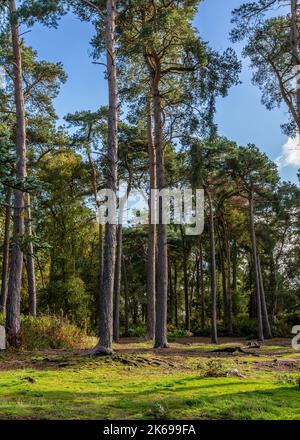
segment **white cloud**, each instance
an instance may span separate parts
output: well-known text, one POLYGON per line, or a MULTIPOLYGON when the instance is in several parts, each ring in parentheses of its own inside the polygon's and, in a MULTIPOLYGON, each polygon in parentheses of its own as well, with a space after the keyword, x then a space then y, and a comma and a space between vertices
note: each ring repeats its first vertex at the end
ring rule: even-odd
POLYGON ((299 135, 295 138, 289 138, 286 144, 283 145, 282 149, 282 153, 276 160, 277 165, 281 168, 288 167, 286 166, 299 167, 300 165, 300 137, 299 135))

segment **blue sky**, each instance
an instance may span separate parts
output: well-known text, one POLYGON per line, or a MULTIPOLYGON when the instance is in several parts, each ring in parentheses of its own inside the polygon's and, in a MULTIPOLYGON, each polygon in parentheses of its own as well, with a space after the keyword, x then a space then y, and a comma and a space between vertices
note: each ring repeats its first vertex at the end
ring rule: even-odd
MULTIPOLYGON (((56 62, 61 61, 68 76, 68 81, 62 88, 59 96, 55 102, 57 113, 61 117, 70 112, 83 109, 89 109, 94 110, 107 103, 107 90, 104 74, 103 67, 93 64, 89 54, 90 50, 89 42, 93 35, 93 27, 88 23, 82 23, 74 16, 70 14, 62 19, 58 29, 50 29, 37 25, 25 36, 27 43, 31 44, 38 52, 40 58, 56 62)), ((282 150, 288 139, 281 132, 280 125, 286 121, 287 113, 285 108, 267 111, 261 103, 261 95, 259 89, 251 84, 251 73, 248 60, 244 59, 241 77, 242 84, 231 89, 227 98, 218 100, 217 120, 220 134, 226 136, 242 145, 253 142, 273 160, 282 155, 282 150)), ((240 58, 242 46, 230 43, 228 36, 231 26, 231 11, 242 3, 242 0, 204 0, 195 19, 195 26, 204 40, 209 42, 213 48, 220 51, 225 49, 229 46, 233 46, 240 58)), ((300 150, 294 154, 293 160, 299 165, 280 167, 280 173, 283 179, 297 182, 296 173, 300 165, 300 150)))

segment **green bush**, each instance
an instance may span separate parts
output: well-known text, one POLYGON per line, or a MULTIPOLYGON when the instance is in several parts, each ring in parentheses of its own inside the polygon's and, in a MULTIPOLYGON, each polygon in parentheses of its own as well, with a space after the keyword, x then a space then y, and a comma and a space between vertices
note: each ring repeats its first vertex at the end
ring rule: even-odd
POLYGON ((144 324, 138 324, 136 325, 132 325, 129 327, 128 336, 131 337, 143 337, 146 335, 145 326, 144 324))
POLYGON ((217 359, 211 359, 207 361, 205 370, 204 375, 206 377, 224 377, 228 374, 227 373, 226 367, 222 361, 217 359))
POLYGON ((43 316, 35 318, 22 316, 21 321, 20 343, 22 348, 27 349, 44 349, 49 348, 53 349, 62 348, 73 348, 83 346, 86 339, 86 335, 84 331, 66 321, 63 321, 56 317, 47 316, 43 316))
POLYGON ((233 321, 233 332, 234 336, 238 337, 255 338, 257 337, 257 323, 256 319, 249 319, 248 315, 239 315, 241 316, 235 318, 233 321))
POLYGON ((188 337, 192 335, 191 332, 187 331, 188 330, 177 328, 175 328, 170 331, 169 330, 168 336, 171 338, 175 338, 188 337))

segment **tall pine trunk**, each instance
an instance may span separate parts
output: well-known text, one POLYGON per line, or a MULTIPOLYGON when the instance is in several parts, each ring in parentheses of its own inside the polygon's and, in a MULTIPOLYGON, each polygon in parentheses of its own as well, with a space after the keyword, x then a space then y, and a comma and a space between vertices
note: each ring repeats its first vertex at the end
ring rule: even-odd
POLYGON ((267 307, 266 301, 265 294, 263 279, 261 265, 259 254, 258 253, 257 258, 259 275, 260 285, 261 302, 262 314, 264 333, 265 338, 270 339, 272 336, 271 328, 270 326, 267 307))
POLYGON ((124 326, 125 328, 125 336, 128 337, 129 335, 129 293, 128 282, 126 266, 124 255, 122 255, 122 262, 123 272, 124 286, 125 306, 124 314, 125 318, 124 326))
POLYGON ((261 297, 260 290, 260 279, 258 266, 257 251, 257 244, 255 228, 254 211, 254 197, 253 193, 251 193, 249 201, 250 228, 250 233, 252 245, 252 250, 253 270, 255 283, 256 303, 257 312, 258 332, 258 336, 259 340, 263 341, 264 339, 263 325, 262 316, 261 297))
POLYGON ((199 252, 199 258, 200 278, 200 289, 201 301, 200 299, 201 305, 201 329, 204 330, 205 326, 205 292, 204 277, 203 258, 203 248, 202 241, 200 241, 199 252))
MULTIPOLYGON (((162 201, 160 198, 159 205, 159 219, 157 241, 157 253, 156 276, 156 314, 155 337, 154 348, 164 348, 168 347, 167 338, 167 309, 168 287, 168 270, 167 233, 167 229, 163 222, 162 201)), ((151 87, 152 93, 154 116, 155 138, 156 160, 157 187, 161 192, 165 187, 165 171, 164 156, 163 133, 162 113, 161 98, 158 83, 159 85, 159 72, 156 72, 155 78, 152 79, 151 87)))
POLYGON ((29 314, 35 317, 37 312, 36 280, 35 271, 34 251, 32 237, 31 201, 30 195, 27 192, 25 195, 26 216, 25 219, 25 231, 27 243, 26 264, 28 283, 29 307, 29 314))
POLYGON ((186 247, 186 239, 184 229, 182 225, 180 229, 181 230, 182 252, 182 263, 184 279, 184 286, 185 318, 185 329, 190 332, 190 309, 189 292, 188 271, 187 265, 188 259, 188 257, 186 247))
MULTIPOLYGON (((118 126, 117 120, 118 116, 117 83, 116 61, 115 38, 116 4, 116 0, 107 0, 106 5, 105 41, 106 45, 107 75, 108 81, 109 101, 108 124, 108 153, 107 151, 108 166, 107 189, 112 190, 116 195, 117 183, 117 170, 118 148, 117 134, 118 126)), ((105 230, 105 248, 103 266, 103 278, 102 287, 100 295, 100 310, 99 341, 96 347, 92 350, 91 354, 100 354, 109 355, 113 353, 112 347, 113 335, 113 296, 115 267, 116 233, 117 228, 115 224, 107 224, 105 230)))
MULTIPOLYGON (((156 262, 156 225, 152 223, 152 218, 155 218, 155 214, 152 209, 154 209, 150 202, 149 219, 149 231, 148 242, 147 265, 147 338, 150 340, 154 340, 155 330, 155 302, 156 280, 156 272, 155 268, 156 262)), ((156 189, 157 185, 156 176, 156 154, 153 136, 152 108, 150 98, 148 99, 147 118, 147 128, 148 150, 150 165, 150 193, 151 195, 151 190, 156 189)))
POLYGON ((229 336, 230 335, 232 335, 233 331, 232 314, 233 310, 232 303, 231 277, 232 268, 231 267, 231 248, 228 233, 227 225, 224 221, 224 225, 225 237, 224 236, 225 243, 226 261, 227 267, 226 265, 227 271, 227 287, 226 291, 227 297, 227 307, 228 327, 227 327, 229 336))
MULTIPOLYGON (((13 345, 17 345, 20 328, 20 313, 21 283, 23 263, 23 255, 20 242, 24 234, 24 201, 23 192, 18 189, 14 189, 14 205, 13 236, 12 251, 10 261, 10 268, 7 299, 6 310, 6 329, 9 342, 13 345)), ((9 6, 13 51, 13 64, 14 90, 16 113, 16 155, 17 159, 16 168, 16 178, 22 183, 26 177, 26 126, 24 102, 24 98, 22 86, 23 77, 22 72, 22 60, 18 22, 16 16, 16 5, 15 0, 9 0, 9 6)))
POLYGON ((210 248, 210 255, 211 277, 211 292, 212 306, 211 315, 212 313, 211 320, 211 333, 212 343, 218 343, 217 326, 217 300, 216 277, 216 263, 215 240, 214 216, 212 200, 210 192, 206 190, 207 195, 209 204, 209 226, 210 248))
POLYGON ((270 284, 272 295, 272 322, 274 325, 277 321, 278 301, 278 288, 277 265, 277 261, 275 261, 273 253, 273 250, 271 250, 270 257, 270 284))
POLYGON ((120 330, 120 295, 121 283, 122 261, 122 249, 123 227, 120 223, 117 230, 117 247, 116 258, 115 269, 114 292, 114 308, 113 312, 114 316, 113 327, 113 338, 114 342, 118 343, 120 335, 119 336, 120 330))
POLYGON ((11 209, 11 198, 12 192, 11 188, 7 188, 6 203, 5 215, 4 236, 3 248, 2 271, 1 285, 0 304, 0 311, 5 312, 6 308, 6 304, 8 283, 9 256, 10 238, 10 231, 11 209))

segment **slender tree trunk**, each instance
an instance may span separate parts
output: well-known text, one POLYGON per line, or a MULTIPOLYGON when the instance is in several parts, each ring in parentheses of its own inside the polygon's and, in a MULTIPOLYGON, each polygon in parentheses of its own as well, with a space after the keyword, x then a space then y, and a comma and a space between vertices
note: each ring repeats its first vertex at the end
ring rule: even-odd
MULTIPOLYGON (((150 340, 154 340, 155 330, 155 309, 156 273, 155 269, 156 261, 156 225, 152 223, 152 217, 155 218, 155 214, 152 210, 151 204, 150 202, 149 217, 149 231, 148 244, 147 267, 147 338, 150 340)), ((156 175, 156 153, 154 144, 153 133, 151 100, 148 98, 147 121, 148 150, 150 161, 150 191, 157 188, 156 175)))
POLYGON ((273 251, 272 249, 270 256, 270 284, 272 295, 272 322, 274 325, 277 321, 278 297, 278 288, 277 269, 276 264, 274 260, 273 251))
POLYGON ((124 255, 122 255, 123 271, 124 286, 125 306, 124 314, 125 318, 125 337, 128 337, 129 335, 129 294, 128 281, 126 267, 124 255))
POLYGON ((204 277, 203 258, 203 249, 202 240, 200 243, 200 248, 199 246, 200 252, 199 256, 200 258, 199 264, 200 266, 200 282, 201 300, 201 329, 204 330, 205 326, 205 292, 204 277))
POLYGON ((227 327, 229 336, 230 334, 231 336, 233 332, 232 313, 233 308, 232 305, 232 301, 231 280, 231 251, 229 239, 228 235, 228 231, 226 223, 224 225, 225 236, 224 240, 225 240, 226 255, 227 273, 227 287, 226 291, 227 299, 227 317, 228 321, 227 323, 228 327, 227 327))
MULTIPOLYGON (((106 5, 106 25, 105 36, 108 79, 109 101, 108 126, 108 150, 107 154, 108 160, 108 168, 107 189, 112 190, 116 195, 117 179, 117 170, 118 148, 117 134, 118 126, 118 107, 117 82, 116 61, 115 38, 116 0, 107 0, 106 5)), ((107 224, 105 230, 105 247, 103 267, 103 279, 102 288, 100 296, 100 319, 99 342, 91 354, 100 354, 109 355, 113 353, 112 347, 113 333, 113 292, 114 286, 115 264, 116 238, 116 225, 112 224, 107 224)))
MULTIPOLYGON (((22 190, 14 189, 14 209, 13 232, 13 243, 10 261, 10 268, 6 309, 6 329, 9 342, 13 345, 18 345, 18 336, 20 329, 20 310, 21 288, 21 283, 23 263, 23 255, 20 241, 24 234, 24 199, 22 190)), ((15 16, 16 10, 16 5, 15 0, 10 0, 9 3, 13 49, 13 64, 14 86, 16 113, 16 154, 17 158, 16 171, 16 178, 22 182, 26 177, 26 125, 24 103, 24 97, 22 87, 23 76, 22 75, 22 62, 18 22, 15 16)))
POLYGON ((190 332, 190 316, 189 297, 189 287, 188 276, 187 261, 188 259, 186 247, 186 243, 184 231, 183 226, 181 226, 181 230, 182 248, 182 262, 184 278, 184 287, 185 309, 185 329, 190 332))
POLYGON ((10 235, 10 231, 11 209, 11 198, 12 192, 11 188, 7 188, 6 205, 5 214, 4 237, 3 249, 2 272, 2 279, 0 301, 0 311, 5 312, 6 308, 7 291, 9 262, 9 257, 10 235))
POLYGON ((210 246, 211 280, 212 309, 211 327, 212 337, 212 343, 218 343, 217 326, 217 301, 216 278, 216 267, 215 240, 214 217, 213 209, 212 200, 210 192, 206 190, 207 195, 209 204, 209 226, 210 246))
POLYGON ((28 283, 29 307, 29 314, 35 317, 37 312, 37 307, 36 284, 35 269, 34 252, 32 239, 31 206, 31 199, 28 193, 25 196, 26 215, 25 220, 25 229, 26 239, 28 240, 27 249, 26 260, 26 264, 28 283))
MULTIPOLYGON (((168 347, 167 336, 167 305, 168 283, 168 270, 167 233, 167 229, 163 222, 162 201, 160 198, 159 207, 159 218, 157 244, 156 284, 156 315, 155 338, 155 348, 164 348, 168 347)), ((155 137, 157 185, 160 191, 165 188, 165 173, 164 156, 163 133, 161 98, 158 83, 159 85, 158 71, 156 77, 152 79, 151 87, 153 98, 155 137)))
POLYGON ((178 312, 178 297, 177 280, 177 266, 175 263, 174 268, 174 301, 175 325, 177 329, 179 327, 178 312))
POLYGON ((272 334, 270 325, 269 320, 267 307, 266 302, 264 286, 262 272, 260 258, 258 253, 257 258, 258 267, 259 275, 260 286, 261 300, 262 316, 263 322, 264 334, 265 338, 269 339, 272 338, 272 334))
POLYGON ((237 245, 235 240, 234 240, 233 244, 233 248, 232 267, 232 292, 235 293, 237 288, 237 245))
POLYGON ((168 317, 168 321, 172 323, 173 325, 174 320, 175 300, 174 290, 172 272, 172 266, 170 260, 169 262, 168 267, 169 277, 168 275, 169 285, 169 298, 168 317))
POLYGON ((114 292, 114 307, 113 314, 114 312, 113 332, 113 336, 114 342, 119 343, 119 334, 120 312, 120 298, 121 280, 122 258, 122 244, 123 228, 122 224, 119 223, 117 233, 117 245, 116 262, 115 269, 114 292))
POLYGON ((255 228, 254 213, 254 197, 252 192, 249 200, 250 222, 250 233, 252 245, 252 249, 253 269, 255 282, 256 302, 257 312, 258 332, 258 336, 259 340, 264 340, 263 324, 262 317, 261 299, 260 286, 260 281, 258 265, 257 255, 257 244, 255 228))
POLYGON ((219 237, 220 257, 220 261, 222 280, 222 287, 223 297, 224 317, 224 324, 227 330, 228 330, 228 320, 229 322, 228 315, 228 311, 227 292, 227 284, 225 266, 224 257, 224 253, 222 247, 221 239, 219 237))

